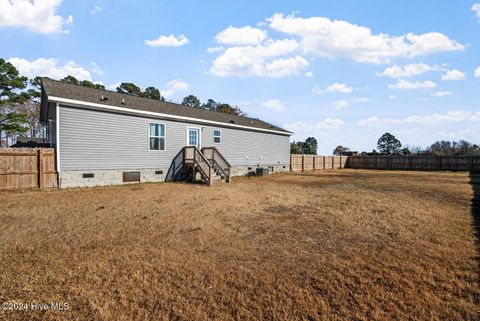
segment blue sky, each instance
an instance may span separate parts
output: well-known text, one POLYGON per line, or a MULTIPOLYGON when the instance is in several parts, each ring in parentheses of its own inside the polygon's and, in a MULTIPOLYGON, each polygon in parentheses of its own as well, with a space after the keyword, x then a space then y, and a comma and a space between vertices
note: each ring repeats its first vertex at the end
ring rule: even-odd
POLYGON ((330 154, 336 145, 344 145, 356 150, 373 150, 379 136, 387 131, 397 136, 405 146, 426 146, 439 139, 455 140, 464 139, 480 144, 480 68, 480 13, 480 1, 340 1, 143 1, 139 0, 109 1, 0 0, 0 56, 10 61, 26 76, 44 75, 59 79, 67 74, 101 83, 111 89, 120 82, 133 82, 143 87, 152 85, 160 88, 163 95, 177 103, 188 94, 196 94, 203 102, 209 98, 238 105, 251 116, 260 118, 295 132, 293 139, 300 140, 312 135, 319 140, 319 153, 330 154))

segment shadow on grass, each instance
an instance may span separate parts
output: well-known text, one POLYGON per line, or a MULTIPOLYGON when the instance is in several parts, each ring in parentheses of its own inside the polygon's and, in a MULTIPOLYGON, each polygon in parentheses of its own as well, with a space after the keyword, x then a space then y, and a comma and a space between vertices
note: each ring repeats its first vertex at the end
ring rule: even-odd
MULTIPOLYGON (((479 271, 478 274, 478 284, 480 284, 480 173, 470 173, 470 184, 472 188, 473 193, 471 201, 471 210, 475 235, 476 237, 477 255, 476 259, 479 271)), ((478 292, 476 298, 476 303, 480 305, 480 295, 478 292)))

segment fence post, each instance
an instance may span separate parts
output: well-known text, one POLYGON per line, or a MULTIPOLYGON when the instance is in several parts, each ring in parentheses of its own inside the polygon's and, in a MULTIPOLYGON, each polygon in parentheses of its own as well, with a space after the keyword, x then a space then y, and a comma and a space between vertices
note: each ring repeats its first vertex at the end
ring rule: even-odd
POLYGON ((42 180, 43 173, 42 175, 43 161, 42 156, 41 149, 38 149, 37 152, 37 187, 41 189, 43 188, 43 178, 42 180))
POLYGON ((302 154, 302 172, 305 171, 305 155, 302 154))
POLYGON ((43 157, 42 150, 40 149, 38 149, 37 154, 37 169, 38 179, 37 177, 38 183, 37 181, 38 185, 37 186, 41 189, 43 189, 44 185, 43 164, 43 157))
POLYGON ((313 171, 316 171, 316 155, 314 155, 313 158, 313 171))
POLYGON ((341 153, 339 157, 341 158, 339 158, 340 160, 339 168, 342 168, 342 156, 341 153))
POLYGON ((293 155, 291 153, 290 158, 290 172, 293 172, 293 167, 292 163, 293 159, 293 155))

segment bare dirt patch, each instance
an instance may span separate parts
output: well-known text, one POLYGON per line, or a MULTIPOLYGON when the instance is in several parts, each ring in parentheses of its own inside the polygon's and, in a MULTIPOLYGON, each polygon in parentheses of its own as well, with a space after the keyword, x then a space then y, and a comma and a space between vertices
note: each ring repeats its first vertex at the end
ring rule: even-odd
POLYGON ((472 187, 468 174, 338 170, 311 174, 283 174, 260 178, 236 178, 231 185, 221 184, 211 187, 183 184, 147 184, 112 187, 39 192, 0 192, 0 302, 69 302, 68 311, 0 311, 0 319, 21 320, 348 320, 479 320, 479 271, 472 203, 472 187))

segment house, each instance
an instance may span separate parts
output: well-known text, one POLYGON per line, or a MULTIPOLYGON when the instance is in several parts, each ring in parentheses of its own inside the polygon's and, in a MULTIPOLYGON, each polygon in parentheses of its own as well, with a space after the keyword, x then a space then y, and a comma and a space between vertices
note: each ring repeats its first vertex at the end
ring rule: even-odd
POLYGON ((196 108, 108 91, 68 84, 44 78, 42 82, 40 121, 45 124, 48 143, 55 147, 59 187, 95 186, 117 184, 134 181, 153 182, 172 180, 202 179, 209 184, 216 180, 229 181, 232 176, 247 174, 259 167, 269 168, 271 172, 289 171, 289 144, 291 132, 257 119, 209 111, 196 108))

